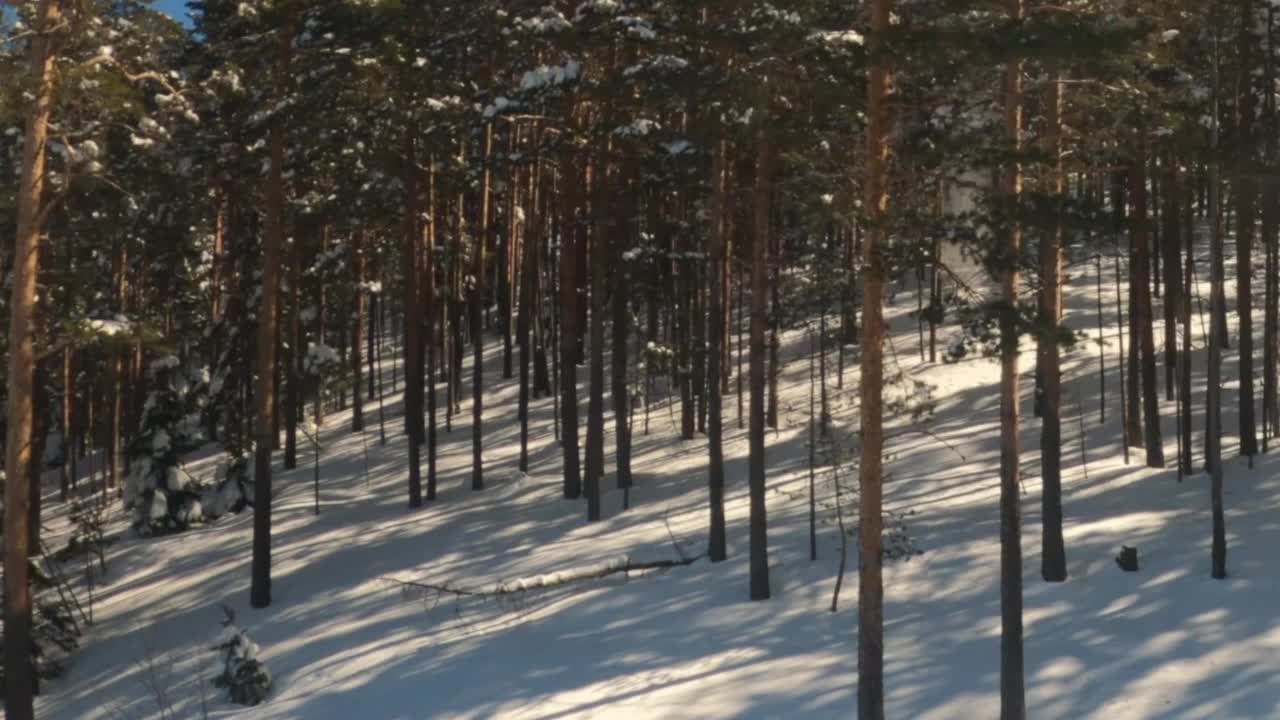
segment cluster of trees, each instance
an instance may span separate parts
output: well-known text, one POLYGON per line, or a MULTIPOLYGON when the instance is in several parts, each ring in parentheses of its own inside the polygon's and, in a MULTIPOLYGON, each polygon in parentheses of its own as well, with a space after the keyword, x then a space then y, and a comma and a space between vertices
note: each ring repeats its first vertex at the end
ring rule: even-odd
POLYGON ((1280 194, 1272 177, 1277 147, 1272 5, 1089 0, 1064 5, 904 0, 839 1, 477 0, 465 3, 193 0, 191 30, 134 0, 15 1, 0 40, 0 228, 6 312, 5 657, 9 717, 30 718, 28 555, 39 539, 39 476, 47 438, 58 438, 66 493, 77 493, 75 460, 99 448, 109 464, 98 492, 123 490, 127 474, 141 484, 124 496, 148 527, 176 530, 201 517, 209 496, 165 484, 173 437, 223 442, 232 459, 226 479, 211 489, 223 508, 254 507, 252 605, 270 604, 272 456, 297 464, 299 437, 332 406, 352 407, 352 431, 364 431, 367 401, 382 399, 382 336, 401 339, 409 508, 437 499, 437 434, 470 409, 473 489, 485 488, 484 351, 500 344, 503 377, 519 377, 520 469, 529 465, 531 403, 553 404, 567 498, 586 498, 589 521, 599 520, 605 483, 630 488, 635 413, 664 378, 680 410, 680 435, 708 437, 709 559, 726 560, 723 437, 729 396, 749 434, 750 598, 769 598, 765 427, 778 424, 779 332, 799 317, 836 315, 832 340, 860 348, 860 716, 884 715, 881 563, 885 285, 909 275, 928 283, 917 315, 934 361, 978 348, 1001 358, 1002 693, 1005 717, 1023 717, 1018 341, 1034 338, 1044 506, 1042 577, 1057 582, 1068 576, 1062 531, 1060 347, 1074 339, 1061 326, 1064 259, 1097 263, 1101 327, 1103 258, 1128 258, 1127 338, 1121 337, 1123 448, 1140 447, 1152 468, 1165 465, 1154 307, 1162 300, 1166 400, 1176 403, 1179 472, 1195 469, 1191 398, 1197 227, 1209 227, 1211 292, 1204 466, 1212 477, 1214 576, 1226 575, 1222 498, 1222 349, 1228 338, 1223 228, 1234 229, 1241 453, 1252 457, 1280 428, 1276 381, 1280 194), (942 247, 959 246, 990 269, 994 292, 972 287, 942 263, 942 247), (1255 399, 1254 274, 1263 271, 1262 394, 1255 399), (155 412, 155 377, 181 366, 181 397, 155 412), (951 315, 966 334, 940 357, 936 330, 951 315), (586 365, 585 419, 578 367, 586 365))

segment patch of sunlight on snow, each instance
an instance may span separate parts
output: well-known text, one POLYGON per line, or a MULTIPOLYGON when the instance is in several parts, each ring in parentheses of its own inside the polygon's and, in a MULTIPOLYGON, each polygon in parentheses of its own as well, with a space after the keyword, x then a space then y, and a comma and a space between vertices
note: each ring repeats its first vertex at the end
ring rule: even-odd
POLYGON ((1083 662, 1074 657, 1060 657, 1050 661, 1045 665, 1034 675, 1035 679, 1047 681, 1052 680, 1065 680, 1072 679, 1085 672, 1087 669, 1083 662))
POLYGON ((1115 614, 1129 609, 1135 606, 1139 600, 1138 595, 1134 594, 1130 594, 1112 601, 1103 609, 1099 612, 1099 616, 1103 617, 1115 614))
POLYGON ((1159 657, 1174 652, 1188 637, 1188 633, 1182 630, 1171 630, 1155 634, 1135 649, 1135 654, 1139 656, 1152 657, 1159 657))
POLYGON ((1143 583, 1143 589, 1157 587, 1175 582, 1187 576, 1190 572, 1188 568, 1183 567, 1170 570, 1162 573, 1143 583))

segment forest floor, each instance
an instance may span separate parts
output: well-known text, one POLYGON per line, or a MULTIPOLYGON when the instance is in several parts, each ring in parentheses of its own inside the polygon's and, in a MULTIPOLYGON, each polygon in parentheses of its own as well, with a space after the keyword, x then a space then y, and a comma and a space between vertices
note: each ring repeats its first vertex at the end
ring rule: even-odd
MULTIPOLYGON (((639 413, 635 438, 635 485, 625 511, 618 490, 605 496, 606 520, 587 525, 584 501, 564 501, 550 398, 534 402, 530 474, 517 474, 516 384, 500 378, 499 343, 490 341, 485 414, 486 490, 470 490, 470 404, 465 400, 451 432, 441 431, 439 501, 410 513, 399 398, 386 404, 388 445, 379 446, 376 404, 366 406, 369 430, 353 435, 347 413, 331 414, 322 428, 321 514, 314 514, 309 450, 298 470, 277 474, 272 606, 249 609, 250 512, 168 538, 140 539, 113 520, 107 583, 94 591, 95 622, 65 674, 37 701, 39 717, 63 720, 186 718, 215 718, 700 718, 851 717, 856 708, 857 546, 853 541, 838 612, 830 612, 840 548, 828 451, 819 455, 817 561, 809 560, 807 337, 802 329, 785 334, 779 429, 768 433, 771 601, 748 602, 746 442, 732 394, 725 401, 730 559, 628 577, 621 576, 487 601, 408 592, 386 578, 477 588, 608 564, 625 555, 640 562, 703 552, 708 521, 704 439, 679 440, 676 415, 664 405, 654 407, 647 436, 639 413), (274 692, 265 706, 238 709, 210 685, 222 603, 234 609, 275 677, 274 692)), ((1228 580, 1209 579, 1209 483, 1202 473, 1177 481, 1174 403, 1161 399, 1167 470, 1147 470, 1139 448, 1127 466, 1121 456, 1115 306, 1105 307, 1107 421, 1100 424, 1100 371, 1097 343, 1082 342, 1064 362, 1064 499, 1070 580, 1054 585, 1040 580, 1039 421, 1031 417, 1030 345, 1024 342, 1023 505, 1027 699, 1031 718, 1259 718, 1280 716, 1280 628, 1275 621, 1280 582, 1272 554, 1280 544, 1280 459, 1259 455, 1252 470, 1237 455, 1234 384, 1226 392, 1228 580), (1112 560, 1122 544, 1139 548, 1141 571, 1123 573, 1112 560)), ((998 364, 978 357, 951 364, 921 362, 913 287, 905 287, 891 308, 891 370, 932 386, 936 408, 929 418, 891 418, 885 501, 919 555, 885 569, 887 715, 923 720, 997 717, 999 684, 998 364)), ((1066 323, 1097 337, 1094 265, 1071 266, 1066 323)), ((849 367, 830 403, 847 458, 857 414, 857 367, 849 367)), ((1203 336, 1196 324, 1196 409, 1203 407, 1203 336)), ((214 472, 219 458, 212 452, 188 465, 195 474, 214 472)), ((65 528, 65 518, 51 495, 51 528, 65 528)), ((1204 417, 1196 415, 1196 452, 1199 465, 1204 417)), ((856 517, 856 499, 844 497, 844 518, 856 517)), ((1229 355, 1224 375, 1234 380, 1236 358, 1229 355)), ((940 353, 956 328, 940 332, 940 353)), ((1109 259, 1103 286, 1115 287, 1109 259)))

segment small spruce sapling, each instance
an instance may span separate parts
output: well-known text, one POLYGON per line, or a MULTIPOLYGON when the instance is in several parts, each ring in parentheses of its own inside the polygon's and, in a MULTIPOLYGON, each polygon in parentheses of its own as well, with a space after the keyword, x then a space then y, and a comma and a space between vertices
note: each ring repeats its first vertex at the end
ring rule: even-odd
POLYGON ((248 637, 245 630, 235 624, 235 612, 223 604, 225 617, 221 624, 223 628, 213 649, 220 654, 221 661, 216 668, 219 674, 214 678, 214 686, 227 689, 231 700, 240 705, 255 706, 263 702, 270 692, 272 684, 271 675, 264 663, 258 658, 259 646, 248 637))

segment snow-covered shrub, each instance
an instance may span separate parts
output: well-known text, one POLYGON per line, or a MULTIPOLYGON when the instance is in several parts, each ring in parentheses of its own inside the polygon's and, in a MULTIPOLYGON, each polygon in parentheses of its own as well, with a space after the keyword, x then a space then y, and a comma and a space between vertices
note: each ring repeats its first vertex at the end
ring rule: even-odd
POLYGON ((216 669, 218 673, 213 682, 216 687, 227 689, 231 700, 240 705, 255 706, 263 702, 270 692, 272 684, 270 672, 258 657, 259 646, 249 638, 245 630, 236 625, 234 611, 223 605, 225 617, 222 623, 223 629, 219 635, 214 649, 220 656, 216 669))
POLYGON ((143 409, 139 431, 129 448, 132 463, 124 492, 124 507, 132 511, 133 527, 145 535, 160 534, 178 531, 242 505, 226 495, 239 493, 243 486, 235 476, 217 483, 200 483, 182 468, 182 456, 200 447, 205 441, 203 411, 208 401, 210 385, 207 370, 185 366, 178 357, 170 355, 154 360, 148 368, 148 393, 143 409), (235 485, 230 491, 227 484, 235 485))

